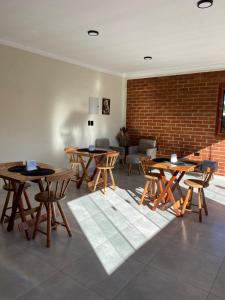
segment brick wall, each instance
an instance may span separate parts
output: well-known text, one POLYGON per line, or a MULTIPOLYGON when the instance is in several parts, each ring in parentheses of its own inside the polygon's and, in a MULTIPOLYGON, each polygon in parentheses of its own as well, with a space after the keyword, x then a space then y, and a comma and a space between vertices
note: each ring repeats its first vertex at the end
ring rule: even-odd
POLYGON ((132 143, 135 144, 140 137, 147 137, 152 136, 156 137, 159 150, 158 152, 159 156, 169 155, 172 153, 176 153, 181 156, 187 156, 193 159, 210 159, 217 160, 219 164, 218 174, 225 175, 225 136, 222 137, 215 134, 219 84, 225 81, 225 71, 213 72, 161 77, 140 79, 127 80, 127 127, 130 134, 132 143), (194 156, 195 152, 199 152, 199 156, 194 156))

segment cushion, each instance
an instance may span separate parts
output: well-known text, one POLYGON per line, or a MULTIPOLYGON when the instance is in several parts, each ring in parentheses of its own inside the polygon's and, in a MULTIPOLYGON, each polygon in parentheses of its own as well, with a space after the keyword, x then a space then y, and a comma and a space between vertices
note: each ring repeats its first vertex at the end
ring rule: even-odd
POLYGON ((95 142, 95 147, 97 148, 108 149, 110 145, 109 140, 110 139, 104 138, 99 138, 101 139, 96 139, 95 142))
POLYGON ((143 154, 146 154, 146 150, 150 148, 155 148, 156 146, 156 140, 146 139, 140 139, 138 149, 139 152, 143 154))
POLYGON ((140 153, 138 154, 130 154, 126 156, 126 162, 129 164, 139 164, 140 162, 140 153))

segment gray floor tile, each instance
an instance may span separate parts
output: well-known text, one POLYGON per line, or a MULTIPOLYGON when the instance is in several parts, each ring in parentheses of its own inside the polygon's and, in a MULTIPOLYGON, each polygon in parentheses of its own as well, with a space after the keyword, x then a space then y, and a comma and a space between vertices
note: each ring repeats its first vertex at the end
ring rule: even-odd
POLYGON ((166 245, 166 247, 159 252, 153 259, 150 263, 151 265, 165 273, 169 274, 175 278, 178 278, 195 286, 209 291, 216 276, 220 266, 223 260, 221 257, 211 255, 203 251, 198 251, 190 246, 181 247, 177 244, 175 240, 166 245))
POLYGON ((133 300, 168 300, 173 300, 177 299, 182 300, 205 300, 207 296, 207 292, 189 285, 184 282, 178 280, 172 276, 169 276, 153 268, 150 267, 139 273, 137 277, 130 281, 129 283, 120 293, 114 300, 122 300, 126 299, 133 300))
POLYGON ((211 290, 212 293, 218 296, 223 297, 225 298, 225 259, 224 261, 220 268, 217 276, 214 282, 213 286, 211 290))
POLYGON ((28 291, 53 275, 58 271, 47 263, 41 260, 36 256, 26 251, 23 250, 13 255, 5 255, 4 260, 1 260, 0 271, 0 299, 15 299, 21 295, 25 294, 28 291))
POLYGON ((210 293, 207 298, 207 300, 224 300, 225 298, 225 294, 224 297, 219 297, 211 293, 210 293))
POLYGON ((91 291, 88 290, 81 286, 72 279, 64 274, 60 272, 55 275, 48 280, 44 283, 33 289, 28 293, 20 298, 20 300, 37 300, 41 299, 56 300, 70 299, 83 300, 103 300, 104 298, 91 291))

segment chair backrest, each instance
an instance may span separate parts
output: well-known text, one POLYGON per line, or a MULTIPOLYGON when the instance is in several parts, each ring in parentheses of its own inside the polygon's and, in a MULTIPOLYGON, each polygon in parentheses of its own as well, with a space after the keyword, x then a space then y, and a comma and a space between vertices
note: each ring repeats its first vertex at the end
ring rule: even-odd
POLYGON ((110 151, 112 152, 108 152, 105 156, 105 164, 103 164, 107 167, 109 167, 113 168, 117 159, 119 155, 119 152, 115 151, 110 151))
POLYGON ((204 181, 207 185, 211 179, 215 171, 216 172, 218 168, 218 162, 210 160, 203 160, 201 166, 200 165, 200 169, 203 173, 204 177, 204 181))
POLYGON ((149 161, 151 161, 151 158, 147 156, 140 156, 140 161, 141 165, 144 175, 148 175, 149 174, 150 166, 149 161))
POLYGON ((59 174, 54 174, 50 176, 46 177, 47 187, 48 195, 49 199, 52 195, 53 192, 54 198, 55 200, 65 197, 66 194, 71 180, 74 175, 73 171, 69 170, 64 170, 64 171, 57 173, 59 174))
POLYGON ((79 158, 78 160, 78 155, 75 153, 73 152, 79 148, 73 147, 68 147, 64 149, 65 152, 67 156, 70 163, 78 162, 79 158))
POLYGON ((139 140, 138 151, 139 153, 146 154, 146 150, 150 148, 155 148, 156 146, 156 140, 150 139, 141 139, 139 140))
POLYGON ((109 139, 107 138, 98 138, 100 139, 96 139, 95 142, 95 146, 96 148, 109 149, 110 145, 109 139))

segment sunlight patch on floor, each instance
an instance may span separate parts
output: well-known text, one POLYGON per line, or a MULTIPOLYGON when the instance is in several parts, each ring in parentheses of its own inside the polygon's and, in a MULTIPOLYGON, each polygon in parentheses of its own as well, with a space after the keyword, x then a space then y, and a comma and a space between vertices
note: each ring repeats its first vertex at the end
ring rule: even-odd
POLYGON ((108 188, 105 196, 99 191, 98 191, 67 202, 70 209, 90 243, 106 272, 110 275, 129 257, 138 249, 153 237, 176 217, 168 211, 162 211, 158 210, 154 212, 150 210, 147 206, 138 205, 139 197, 143 190, 142 188, 138 188, 133 192, 129 190, 121 189, 117 187, 115 192, 108 188))

